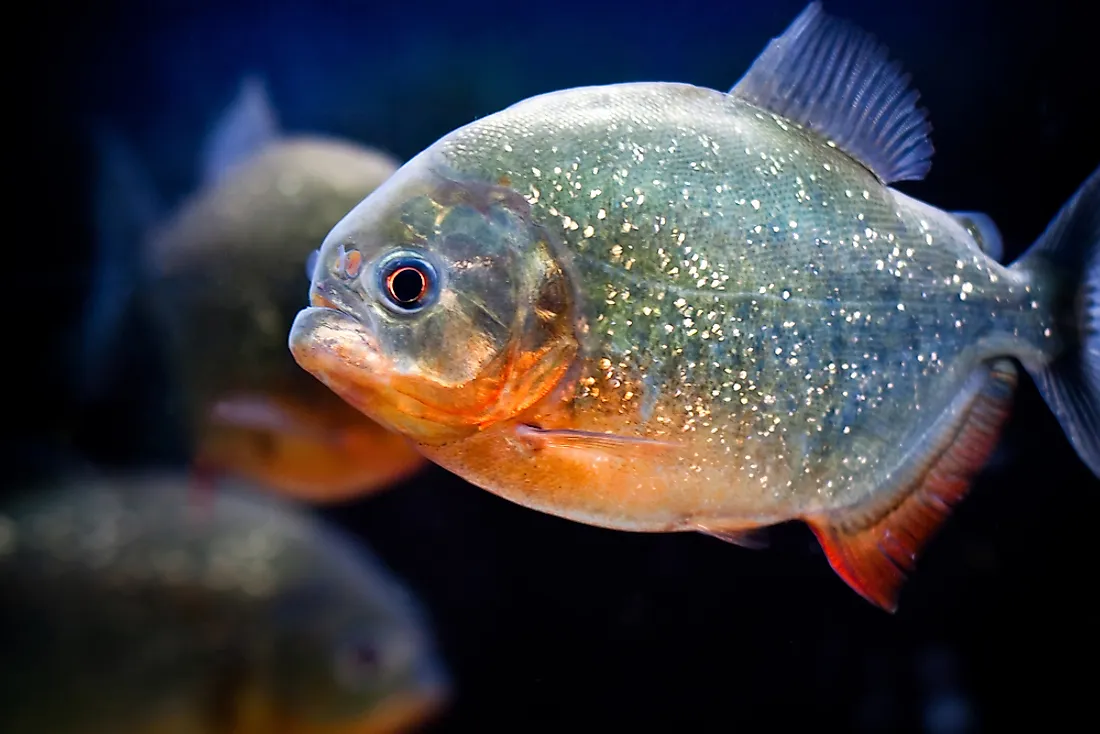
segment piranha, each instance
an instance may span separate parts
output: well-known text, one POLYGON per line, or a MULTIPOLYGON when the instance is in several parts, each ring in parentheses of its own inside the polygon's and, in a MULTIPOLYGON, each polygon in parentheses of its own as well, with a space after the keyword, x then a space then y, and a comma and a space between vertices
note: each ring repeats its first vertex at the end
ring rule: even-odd
POLYGON ((404 437, 383 429, 304 372, 286 351, 286 331, 300 308, 317 244, 347 211, 395 171, 399 164, 387 154, 331 137, 281 134, 263 82, 250 76, 205 141, 199 189, 165 217, 139 164, 116 135, 103 132, 99 211, 103 254, 90 297, 84 333, 88 395, 101 388, 130 312, 143 312, 179 403, 199 479, 228 471, 308 502, 337 501, 386 488, 412 475, 427 462, 404 437))
POLYGON ((766 526, 797 519, 811 526, 836 573, 870 602, 891 611, 922 550, 990 456, 1008 414, 1020 364, 1030 373, 1084 463, 1100 475, 1100 171, 1093 173, 1030 249, 1011 267, 998 263, 1001 239, 989 216, 945 211, 898 192, 891 183, 923 178, 931 162, 930 124, 907 77, 873 36, 812 3, 768 46, 729 93, 674 83, 634 83, 571 89, 530 98, 450 133, 410 161, 341 220, 325 239, 309 293, 312 306, 297 314, 288 344, 299 364, 364 413, 411 438, 428 458, 481 487, 530 508, 599 527, 646 532, 697 531, 748 546, 762 545, 766 526))
POLYGON ((306 509, 240 481, 224 479, 202 512, 193 504, 189 476, 175 473, 109 476, 84 473, 32 485, 0 507, 0 634, 5 658, 0 670, 0 729, 7 734, 379 734, 408 731, 434 718, 449 700, 450 680, 433 642, 429 617, 410 591, 365 546, 313 518, 306 509))

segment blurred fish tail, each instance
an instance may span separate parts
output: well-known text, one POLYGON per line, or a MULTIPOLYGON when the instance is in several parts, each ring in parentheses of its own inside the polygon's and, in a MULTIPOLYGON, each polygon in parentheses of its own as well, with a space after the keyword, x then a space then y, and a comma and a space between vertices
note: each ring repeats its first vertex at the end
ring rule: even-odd
POLYGON ((86 299, 85 315, 79 327, 79 344, 77 348, 81 365, 78 375, 78 392, 83 400, 93 399, 103 388, 116 354, 128 311, 138 291, 141 276, 143 242, 162 214, 162 208, 154 188, 136 154, 117 132, 105 125, 99 125, 93 132, 93 147, 98 162, 94 181, 93 216, 96 236, 90 285, 86 299))
POLYGON ((1027 365, 1041 393, 1081 458, 1096 475, 1100 477, 1100 168, 1097 168, 1061 210, 1037 241, 1012 267, 1057 284, 1052 305, 1061 348, 1053 360, 1039 366, 1027 365))

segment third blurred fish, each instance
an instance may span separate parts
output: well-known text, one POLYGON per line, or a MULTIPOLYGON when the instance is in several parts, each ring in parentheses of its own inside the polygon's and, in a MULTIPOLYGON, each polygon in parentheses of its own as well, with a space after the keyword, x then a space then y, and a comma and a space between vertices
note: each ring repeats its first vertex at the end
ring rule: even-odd
POLYGON ((254 79, 244 81, 238 98, 210 134, 204 150, 202 187, 164 222, 139 167, 116 138, 102 135, 103 170, 98 189, 102 255, 90 304, 85 343, 90 381, 100 380, 125 311, 135 292, 152 319, 176 381, 182 388, 198 466, 232 471, 294 496, 314 501, 335 500, 385 487, 413 473, 424 461, 404 438, 386 431, 347 405, 298 367, 286 350, 285 333, 304 298, 311 253, 334 223, 353 205, 384 181, 397 167, 393 158, 347 142, 319 137, 281 137, 263 87, 254 79))
POLYGON ((0 515, 0 631, 4 659, 0 667, 0 730, 8 734, 369 734, 407 730, 427 719, 442 703, 449 688, 416 602, 365 549, 273 498, 225 485, 201 508, 188 503, 188 480, 162 475, 117 480, 79 479, 10 505, 0 515))

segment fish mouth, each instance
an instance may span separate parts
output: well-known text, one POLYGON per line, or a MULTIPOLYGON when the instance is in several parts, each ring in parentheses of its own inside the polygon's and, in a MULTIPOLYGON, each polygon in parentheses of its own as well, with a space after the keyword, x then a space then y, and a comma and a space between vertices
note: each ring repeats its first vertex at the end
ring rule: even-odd
POLYGON ((469 427, 452 407, 426 400, 420 389, 423 385, 399 371, 381 348, 375 332, 357 316, 348 312, 334 299, 315 288, 310 297, 312 305, 297 313, 290 330, 288 346, 296 362, 348 404, 389 431, 404 435, 415 443, 436 443, 453 438, 456 430, 461 435, 468 433, 469 427))
POLYGON ((349 727, 340 730, 338 734, 405 734, 419 730, 442 714, 451 700, 452 690, 450 677, 434 660, 418 667, 409 683, 408 687, 385 696, 370 709, 369 713, 349 727))
POLYGON ((439 409, 426 403, 403 387, 404 379, 379 347, 377 339, 370 328, 362 323, 361 319, 345 311, 321 294, 313 293, 310 301, 329 305, 315 305, 299 311, 291 327, 288 341, 290 350, 296 362, 351 406, 387 429, 402 434, 419 434, 425 419, 436 423, 439 419, 439 409))
POLYGON ((314 297, 313 301, 328 304, 307 307, 297 314, 291 327, 288 344, 292 354, 302 367, 315 375, 333 366, 331 361, 338 360, 339 365, 372 371, 381 365, 382 357, 376 341, 371 333, 358 318, 339 308, 323 297, 314 297))
POLYGON ((373 706, 364 714, 338 723, 334 722, 316 723, 297 722, 279 730, 295 734, 406 734, 419 730, 442 713, 449 700, 449 691, 445 689, 426 689, 408 691, 392 695, 373 706))
POLYGON ((367 361, 376 365, 383 357, 369 315, 365 318, 346 305, 343 290, 321 282, 312 286, 309 293, 310 305, 299 312, 292 324, 289 336, 289 344, 292 354, 305 356, 327 354, 344 359, 354 356, 360 361, 367 361))
POLYGON ((300 311, 296 316, 289 332, 288 347, 297 364, 358 410, 373 418, 368 393, 385 386, 388 381, 388 362, 383 356, 371 331, 355 316, 342 309, 330 299, 315 291, 311 296, 311 303, 315 304, 300 311))
POLYGON ((357 734, 398 734, 418 729, 441 714, 448 700, 447 690, 442 688, 433 688, 398 694, 380 704, 359 727, 351 729, 357 734))

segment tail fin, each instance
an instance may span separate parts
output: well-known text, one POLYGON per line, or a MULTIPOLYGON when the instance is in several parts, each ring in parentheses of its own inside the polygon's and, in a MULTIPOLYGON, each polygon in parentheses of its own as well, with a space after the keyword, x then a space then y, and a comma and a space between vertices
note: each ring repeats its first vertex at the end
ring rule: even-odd
POLYGON ((94 194, 95 251, 84 319, 80 326, 78 353, 83 356, 78 388, 82 399, 90 400, 103 389, 123 327, 127 309, 136 295, 141 274, 143 242, 162 214, 162 207, 136 155, 117 133, 101 124, 92 135, 98 164, 94 194))
POLYGON ((1049 272, 1061 285, 1063 295, 1054 303, 1063 326, 1063 349, 1055 360, 1032 374, 1043 397, 1058 419, 1069 439, 1082 459, 1096 475, 1100 477, 1100 168, 1097 168, 1064 206, 1042 235, 1013 268, 1049 272))

